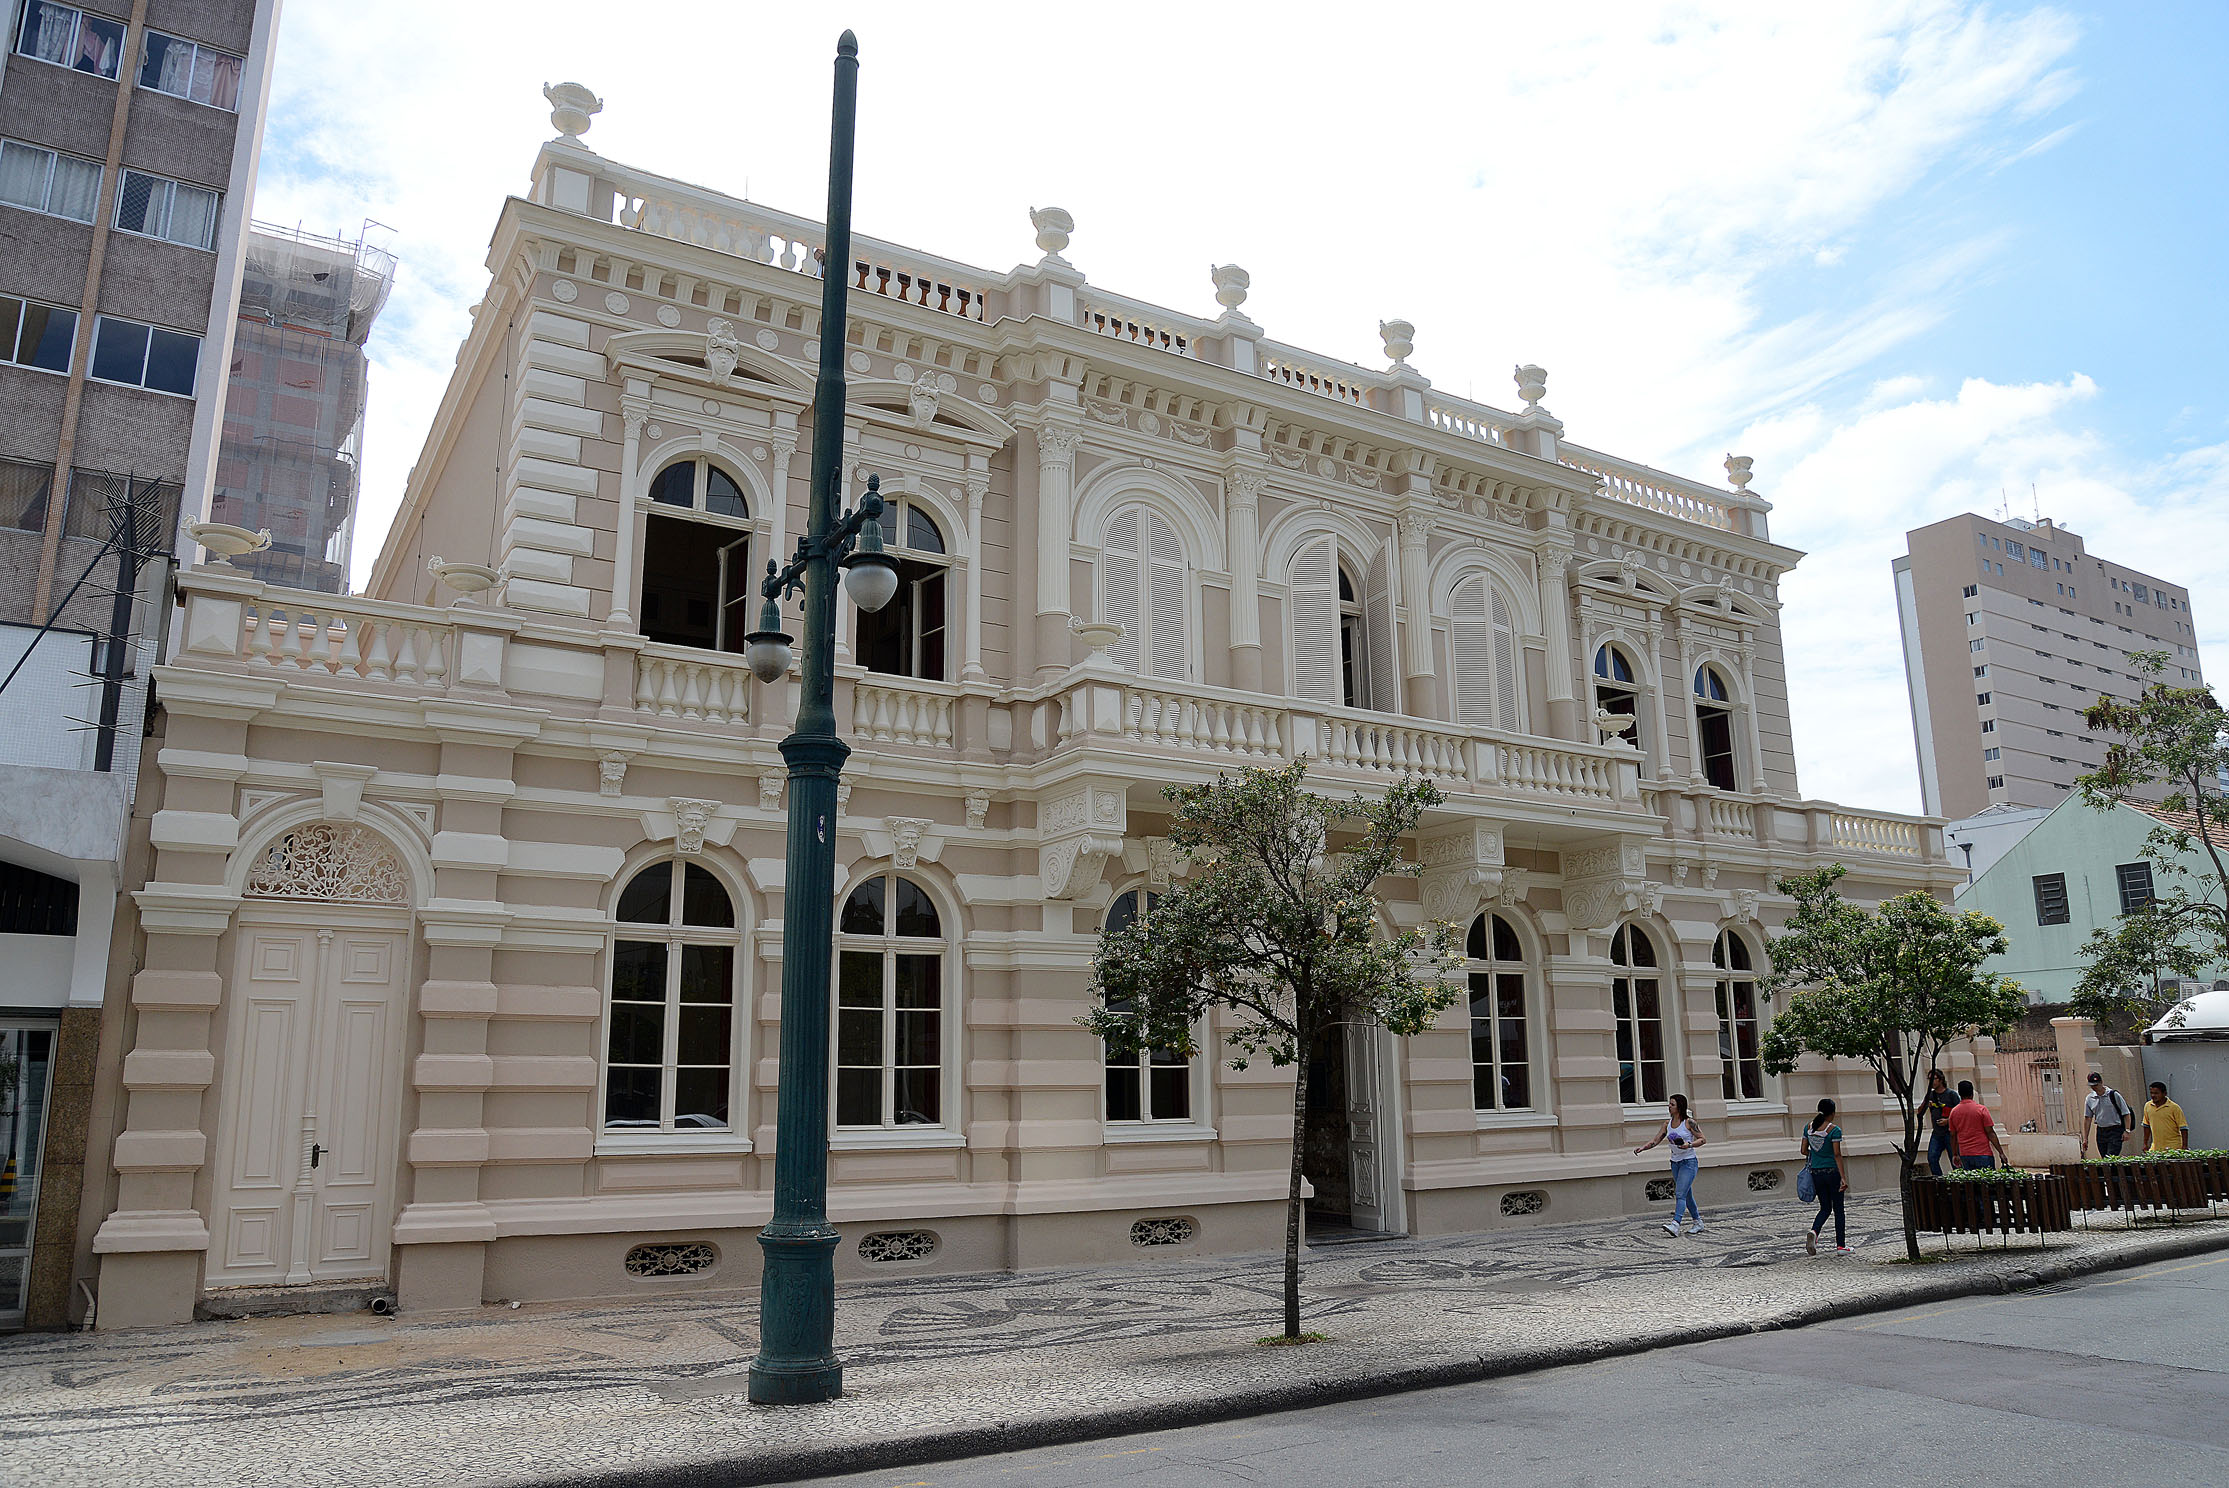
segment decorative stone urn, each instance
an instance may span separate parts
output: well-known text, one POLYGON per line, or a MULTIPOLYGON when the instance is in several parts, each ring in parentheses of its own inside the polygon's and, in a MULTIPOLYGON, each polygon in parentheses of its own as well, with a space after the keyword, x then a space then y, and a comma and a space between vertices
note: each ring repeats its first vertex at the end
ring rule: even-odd
POLYGON ((1030 208, 1030 220, 1037 230, 1035 243, 1049 258, 1058 260, 1071 239, 1076 224, 1070 213, 1058 207, 1030 208))
POLYGON ((1084 665, 1095 667, 1112 665, 1109 650, 1126 632, 1122 625, 1110 622, 1077 622, 1071 626, 1072 632, 1087 646, 1088 654, 1084 665))
POLYGON ((1246 301, 1250 287, 1250 276, 1243 268, 1236 265, 1211 266, 1211 276, 1216 289, 1216 301, 1227 309, 1235 311, 1246 301))
POLYGON ((1404 365, 1409 355, 1413 353, 1415 328, 1411 323, 1397 319, 1380 322, 1378 328, 1385 354, 1395 366, 1404 365))
POLYGON ((1727 472, 1730 485, 1737 491, 1746 493, 1746 489, 1753 477, 1752 469, 1753 461, 1752 457, 1728 454, 1723 462, 1727 472))
POLYGON ((506 577, 500 570, 483 565, 465 562, 449 562, 437 555, 428 561, 428 571, 439 583, 466 598, 492 590, 504 583, 506 577))
POLYGON ((1539 412, 1539 403, 1545 397, 1547 373, 1544 368, 1531 364, 1515 367, 1514 375, 1520 397, 1526 404, 1526 413, 1539 412))
POLYGON ((564 138, 576 140, 589 129, 592 117, 602 111, 603 101, 585 86, 572 82, 544 85, 543 96, 552 105, 551 122, 564 138))
POLYGON ((272 537, 268 529, 253 531, 227 524, 205 521, 188 523, 186 529, 189 536, 212 556, 210 566, 230 566, 229 558, 263 551, 271 547, 272 537))

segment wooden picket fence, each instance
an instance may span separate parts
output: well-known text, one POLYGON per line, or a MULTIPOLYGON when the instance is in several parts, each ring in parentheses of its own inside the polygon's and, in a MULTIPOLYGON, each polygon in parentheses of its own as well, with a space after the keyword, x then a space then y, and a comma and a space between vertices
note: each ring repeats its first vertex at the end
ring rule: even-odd
POLYGON ((2010 1173, 1987 1180, 1915 1178, 1911 1187, 1915 1228, 1945 1234, 2042 1234, 2066 1232, 2073 1227, 2068 1182, 2054 1173, 2010 1173))
POLYGON ((2072 1207, 2079 1210, 2190 1210, 2207 1208, 2215 1201, 2229 1198, 2229 1158, 2166 1158, 2141 1162, 2107 1162, 2052 1165, 2049 1172, 2067 1181, 2072 1207))

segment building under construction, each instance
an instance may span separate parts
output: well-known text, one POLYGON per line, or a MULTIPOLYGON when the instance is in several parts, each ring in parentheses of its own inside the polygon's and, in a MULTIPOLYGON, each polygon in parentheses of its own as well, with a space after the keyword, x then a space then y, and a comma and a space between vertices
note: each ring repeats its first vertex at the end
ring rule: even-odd
POLYGON ((365 343, 393 284, 394 257, 364 244, 256 224, 249 235, 211 511, 215 520, 273 534, 268 551, 235 560, 235 566, 272 582, 332 593, 347 592, 368 371, 365 343))

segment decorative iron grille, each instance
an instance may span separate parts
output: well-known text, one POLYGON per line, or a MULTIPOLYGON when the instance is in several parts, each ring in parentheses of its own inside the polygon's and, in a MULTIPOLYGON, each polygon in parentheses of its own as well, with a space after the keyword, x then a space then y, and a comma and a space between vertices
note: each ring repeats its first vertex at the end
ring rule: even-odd
POLYGON ((1130 1227, 1130 1240, 1133 1245, 1143 1247, 1179 1245, 1188 1244, 1196 1238, 1198 1231, 1195 1221, 1182 1217, 1139 1219, 1130 1227))
POLYGON ((628 1274, 640 1278, 650 1278, 699 1274, 708 1271, 718 1262, 718 1252, 712 1244, 701 1242, 661 1243, 637 1245, 628 1251, 624 1263, 628 1274))
POLYGON ((857 1252, 861 1259, 869 1263, 885 1263, 925 1259, 936 1252, 940 1243, 936 1233, 923 1230, 872 1233, 862 1237, 857 1246, 857 1252))

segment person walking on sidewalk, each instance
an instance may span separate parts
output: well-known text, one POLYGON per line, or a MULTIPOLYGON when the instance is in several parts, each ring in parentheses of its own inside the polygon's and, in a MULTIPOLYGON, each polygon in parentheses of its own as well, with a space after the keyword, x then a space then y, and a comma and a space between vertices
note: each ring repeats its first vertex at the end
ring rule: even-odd
POLYGON ((1836 1254, 1847 1254, 1845 1200, 1849 1185, 1842 1151, 1843 1131, 1833 1120, 1837 1105, 1831 1098, 1821 1098, 1813 1121, 1802 1137, 1802 1147, 1808 1166, 1818 1211, 1806 1236, 1807 1255, 1817 1255, 1819 1235, 1830 1214, 1834 1221, 1836 1254))
POLYGON ((1928 1161, 1932 1177, 1940 1177, 1943 1171, 1942 1158, 1945 1153, 1954 1151, 1952 1135, 1945 1122, 1948 1111, 1959 1102, 1959 1095, 1950 1089, 1945 1074, 1939 1068, 1930 1070, 1924 1105, 1930 1128, 1928 1161))
POLYGON ((1963 1169, 1992 1169, 2008 1162, 1991 1113, 1975 1097, 1972 1082, 1961 1080, 1958 1086, 1960 1101, 1946 1116, 1946 1123, 1951 1129, 1959 1166, 1963 1169))
POLYGON ((2149 1087, 2150 1099, 2142 1112, 2147 1134, 2145 1152, 2183 1150, 2189 1147, 2189 1130, 2187 1120, 2179 1104, 2169 1099, 2166 1084, 2154 1080, 2149 1087))
POLYGON ((2093 1123, 2096 1130, 2096 1144, 2099 1157, 2121 1156, 2124 1139, 2135 1120, 2134 1114, 2121 1094, 2104 1083, 2101 1073, 2094 1070, 2088 1074, 2088 1094, 2085 1100, 2081 1155, 2087 1156, 2093 1123))
POLYGON ((1703 1233, 1704 1225, 1691 1191, 1699 1168, 1698 1150, 1706 1140, 1690 1116, 1688 1099, 1680 1093, 1669 1096, 1666 1123, 1654 1139, 1635 1149, 1637 1155, 1668 1141, 1672 1149, 1671 1170, 1675 1189, 1673 1217, 1662 1227, 1674 1238, 1680 1234, 1680 1219, 1683 1211, 1692 1219, 1691 1234, 1703 1233))

